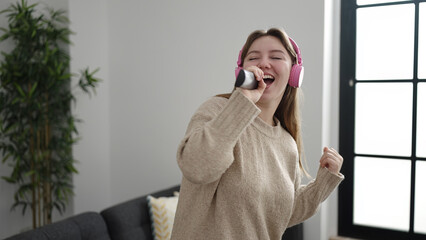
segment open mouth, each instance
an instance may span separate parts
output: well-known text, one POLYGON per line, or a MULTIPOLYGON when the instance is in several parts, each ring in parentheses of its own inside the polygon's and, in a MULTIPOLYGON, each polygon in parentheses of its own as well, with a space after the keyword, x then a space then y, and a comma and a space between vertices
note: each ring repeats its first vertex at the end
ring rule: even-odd
POLYGON ((275 79, 273 76, 269 75, 265 75, 263 79, 267 86, 271 85, 274 81, 275 79))

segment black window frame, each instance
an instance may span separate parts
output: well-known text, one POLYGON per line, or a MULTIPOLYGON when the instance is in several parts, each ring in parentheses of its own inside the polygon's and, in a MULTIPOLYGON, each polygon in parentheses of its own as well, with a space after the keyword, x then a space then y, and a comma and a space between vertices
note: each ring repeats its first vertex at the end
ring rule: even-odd
POLYGON ((426 158, 422 158, 416 157, 417 112, 417 91, 418 83, 422 82, 426 82, 426 79, 418 79, 417 71, 418 65, 419 12, 419 5, 426 0, 398 1, 390 3, 373 4, 360 6, 356 5, 356 0, 341 0, 341 25, 340 48, 340 90, 339 123, 339 151, 345 160, 342 169, 345 179, 339 187, 338 200, 338 232, 340 236, 344 236, 365 239, 381 239, 392 240, 411 239, 415 240, 426 239, 426 235, 414 232, 414 214, 416 161, 426 161, 426 158), (407 80, 367 80, 358 81, 363 83, 374 82, 384 83, 395 82, 408 82, 413 83, 413 97, 412 148, 410 157, 356 154, 354 150, 355 142, 355 96, 357 81, 355 77, 356 53, 356 12, 357 8, 394 5, 398 4, 415 4, 415 9, 414 54, 413 79, 407 80), (353 223, 354 176, 354 158, 357 156, 374 157, 382 157, 400 159, 411 161, 410 218, 410 226, 408 232, 357 225, 353 223))

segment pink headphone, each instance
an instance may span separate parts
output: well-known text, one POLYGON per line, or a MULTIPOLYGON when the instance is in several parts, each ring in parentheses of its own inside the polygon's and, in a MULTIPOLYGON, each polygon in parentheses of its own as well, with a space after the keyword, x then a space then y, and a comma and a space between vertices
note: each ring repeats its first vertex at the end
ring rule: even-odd
MULTIPOLYGON (((296 88, 300 87, 302 83, 303 79, 304 72, 304 68, 302 64, 303 63, 300 50, 296 43, 293 39, 289 38, 290 41, 296 53, 296 62, 292 67, 290 73, 288 84, 293 87, 296 88)), ((237 67, 235 70, 236 79, 239 73, 242 68, 242 61, 241 57, 242 53, 242 48, 239 53, 239 54, 237 62, 237 67)))

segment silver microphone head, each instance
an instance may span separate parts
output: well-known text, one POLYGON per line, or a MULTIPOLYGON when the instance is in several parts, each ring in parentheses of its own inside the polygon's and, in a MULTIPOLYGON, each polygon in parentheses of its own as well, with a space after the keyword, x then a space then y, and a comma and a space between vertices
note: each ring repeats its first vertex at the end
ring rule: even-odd
POLYGON ((235 87, 240 87, 246 89, 256 89, 258 86, 258 82, 255 78, 253 73, 252 72, 241 69, 238 75, 235 83, 235 87))

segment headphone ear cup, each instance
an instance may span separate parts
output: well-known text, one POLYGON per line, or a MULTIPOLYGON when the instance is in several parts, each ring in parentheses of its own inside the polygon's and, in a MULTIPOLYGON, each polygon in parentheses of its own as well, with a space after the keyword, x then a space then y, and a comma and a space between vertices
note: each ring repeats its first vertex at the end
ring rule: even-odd
POLYGON ((289 82, 288 83, 291 87, 298 88, 301 86, 303 79, 304 71, 304 67, 301 65, 294 64, 292 67, 289 78, 289 82))

